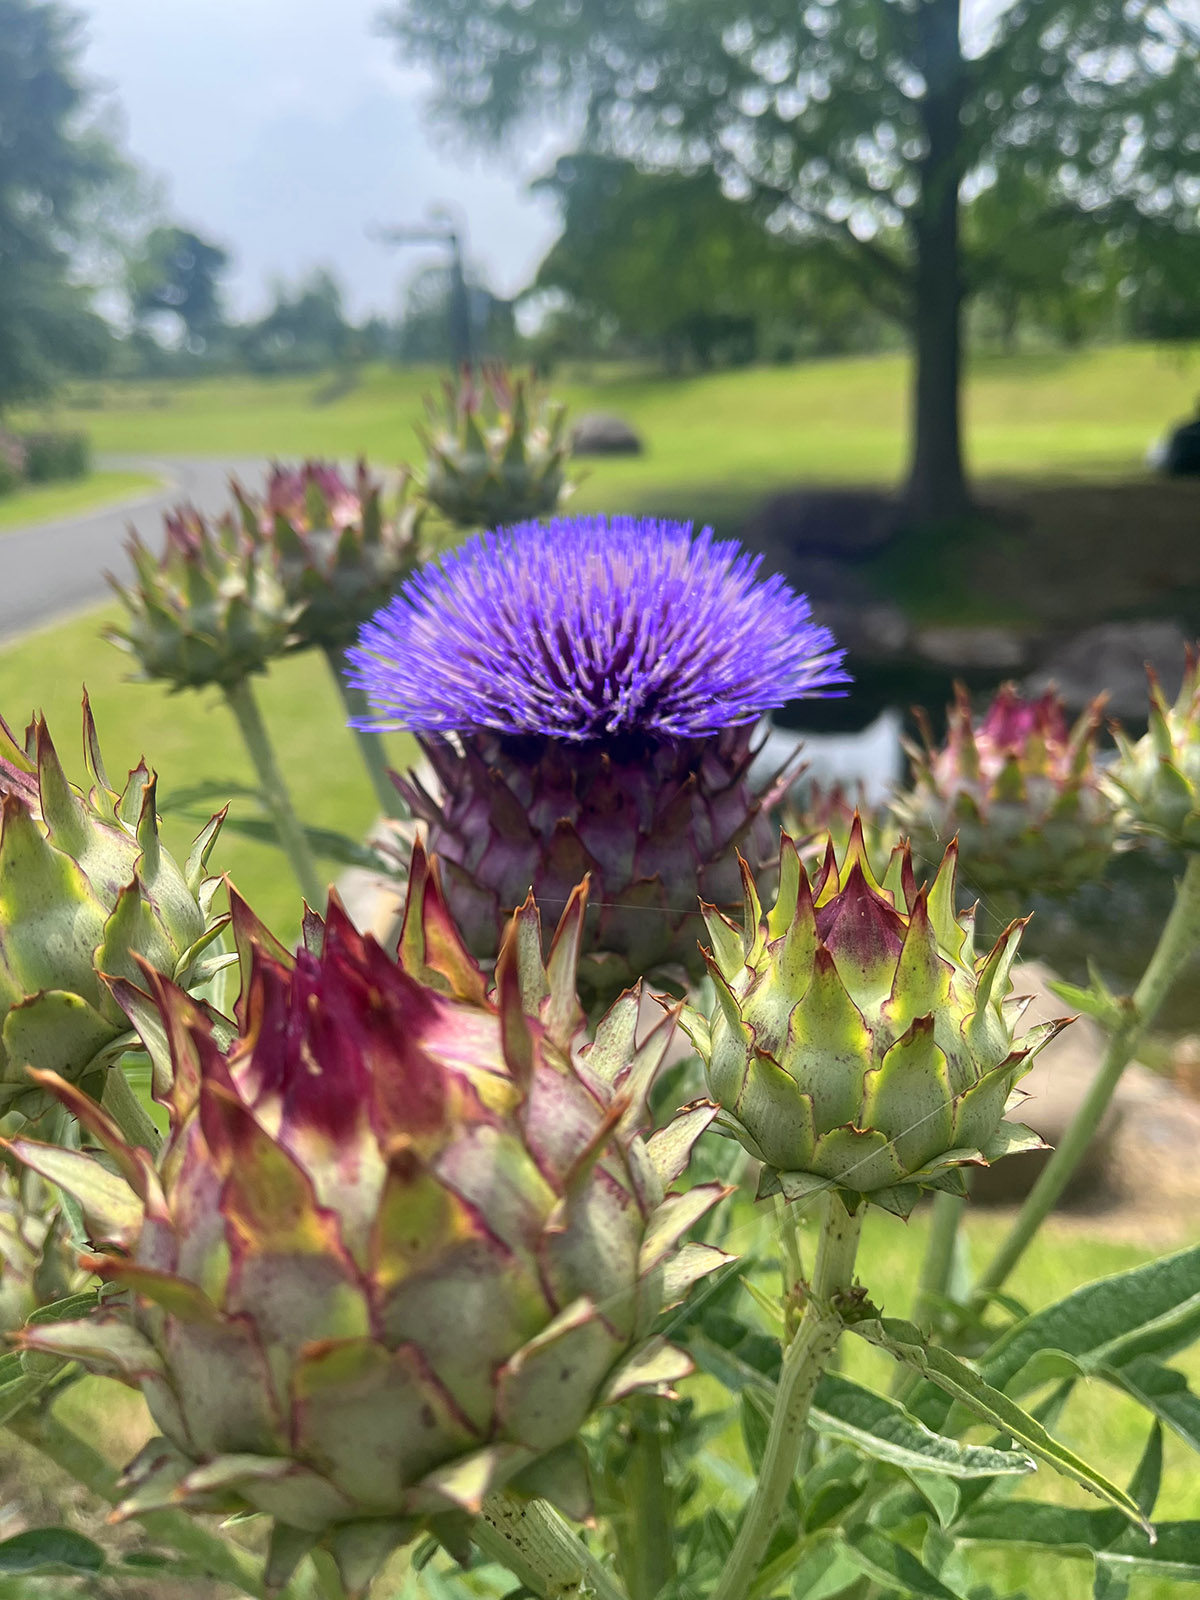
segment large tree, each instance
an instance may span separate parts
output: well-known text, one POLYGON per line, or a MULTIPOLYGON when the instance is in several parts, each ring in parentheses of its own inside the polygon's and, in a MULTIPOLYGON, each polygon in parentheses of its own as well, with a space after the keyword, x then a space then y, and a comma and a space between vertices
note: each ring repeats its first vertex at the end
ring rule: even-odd
MULTIPOLYGON (((962 312, 969 274, 961 227, 964 202, 1016 169, 1038 184, 1056 213, 1067 208, 1099 230, 1129 211, 1195 229, 1200 167, 1200 11, 1195 0, 1019 0, 964 23, 962 0, 407 0, 386 19, 409 54, 434 66, 442 114, 481 136, 498 140, 529 120, 564 111, 579 118, 585 145, 661 170, 713 169, 728 192, 776 224, 832 242, 876 303, 905 317, 914 348, 913 419, 908 496, 913 514, 926 520, 957 516, 968 503, 961 439, 962 312)), ((686 274, 687 260, 663 262, 663 272, 686 274)))
POLYGON ((221 280, 229 268, 231 256, 223 248, 182 227, 165 223, 152 229, 130 266, 128 288, 133 315, 139 323, 155 313, 171 313, 179 319, 192 346, 199 347, 222 325, 221 280))
POLYGON ((94 227, 96 197, 121 171, 121 162, 91 116, 91 93, 79 74, 79 19, 64 6, 39 0, 0 0, 0 408, 46 394, 63 373, 95 368, 110 341, 106 326, 92 309, 89 287, 77 280, 76 265, 94 227))

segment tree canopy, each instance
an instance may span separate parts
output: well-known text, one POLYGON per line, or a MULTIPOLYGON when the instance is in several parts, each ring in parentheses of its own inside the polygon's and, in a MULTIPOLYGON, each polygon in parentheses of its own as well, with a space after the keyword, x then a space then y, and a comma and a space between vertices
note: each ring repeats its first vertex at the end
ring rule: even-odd
POLYGON ((129 297, 135 320, 140 322, 154 313, 172 313, 180 320, 191 343, 203 341, 222 324, 221 279, 230 265, 230 256, 223 248, 180 226, 165 224, 151 229, 129 270, 129 297))
POLYGON ((922 516, 954 515, 966 502, 959 433, 961 303, 973 283, 1001 269, 1002 229, 963 239, 961 207, 1018 175, 1053 215, 1070 216, 1094 237, 1139 220, 1200 232, 1200 7, 1195 0, 1016 0, 984 22, 965 22, 960 0, 644 0, 407 0, 386 21, 409 55, 435 68, 439 113, 482 139, 497 140, 553 112, 577 119, 583 148, 631 159, 649 171, 713 172, 725 192, 795 238, 826 241, 875 305, 904 318, 911 330, 916 357, 910 498, 922 516))
POLYGON ((54 0, 0 0, 0 408, 44 395, 64 372, 94 369, 103 359, 110 339, 106 325, 92 309, 90 290, 74 276, 71 262, 89 222, 95 194, 121 172, 120 159, 91 116, 92 93, 79 74, 79 18, 54 0))

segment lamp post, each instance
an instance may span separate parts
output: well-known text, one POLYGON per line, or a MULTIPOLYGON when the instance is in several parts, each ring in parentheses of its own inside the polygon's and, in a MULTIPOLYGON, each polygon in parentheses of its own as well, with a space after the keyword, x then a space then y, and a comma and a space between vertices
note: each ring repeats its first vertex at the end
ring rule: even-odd
POLYGON ((449 336, 452 362, 456 369, 470 368, 473 363, 473 351, 469 300, 464 268, 462 230, 447 213, 439 209, 426 224, 371 228, 368 232, 382 243, 397 245, 431 243, 445 244, 449 247, 451 276, 448 315, 449 336))

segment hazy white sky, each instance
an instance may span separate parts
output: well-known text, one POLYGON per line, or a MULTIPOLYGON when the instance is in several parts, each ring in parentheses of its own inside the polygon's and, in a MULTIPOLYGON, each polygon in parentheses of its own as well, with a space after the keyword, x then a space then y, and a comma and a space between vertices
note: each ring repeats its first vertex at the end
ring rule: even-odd
POLYGON ((239 313, 262 306, 271 277, 293 278, 316 263, 331 266, 343 281, 353 313, 396 310, 400 286, 428 254, 386 249, 366 237, 368 222, 421 221, 431 203, 449 200, 466 220, 470 251, 496 288, 509 293, 523 284, 557 231, 553 208, 529 198, 525 185, 551 162, 547 152, 531 152, 521 172, 511 157, 490 159, 437 142, 424 115, 425 79, 399 64, 393 43, 373 33, 382 0, 77 0, 87 19, 86 70, 111 91, 123 109, 130 149, 142 165, 166 180, 170 214, 231 248, 237 257, 231 295, 239 313))

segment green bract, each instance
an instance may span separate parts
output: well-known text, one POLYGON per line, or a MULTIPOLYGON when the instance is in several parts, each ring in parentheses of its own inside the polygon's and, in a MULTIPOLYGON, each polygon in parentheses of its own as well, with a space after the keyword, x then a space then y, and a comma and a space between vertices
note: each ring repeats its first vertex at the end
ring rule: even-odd
POLYGON ((212 975, 202 955, 229 918, 212 916, 212 901, 221 880, 205 876, 206 863, 225 814, 220 812, 201 832, 183 869, 160 844, 155 803, 156 780, 140 762, 119 794, 109 785, 87 696, 83 703, 84 755, 92 785, 86 796, 68 782, 43 718, 33 720, 23 748, 0 719, 0 793, 3 797, 0 839, 0 1068, 0 1110, 18 1109, 30 1114, 47 1103, 44 1093, 29 1083, 26 1066, 51 1070, 98 1096, 106 1070, 131 1038, 127 1019, 98 974, 138 979, 142 961, 188 988, 212 975))
POLYGON ((109 639, 138 659, 141 679, 162 679, 176 688, 235 687, 250 674, 260 672, 287 647, 300 607, 288 599, 268 552, 230 516, 213 525, 196 512, 185 507, 165 517, 166 539, 162 556, 156 559, 135 534, 128 547, 138 578, 129 588, 109 578, 129 614, 123 623, 106 630, 109 639))
POLYGON ((262 497, 252 496, 238 485, 234 487, 246 536, 273 566, 277 583, 295 612, 288 648, 295 651, 314 647, 340 651, 355 641, 360 626, 389 600, 417 561, 421 508, 407 499, 410 479, 404 478, 395 503, 384 512, 380 484, 371 480, 362 461, 353 482, 347 480, 336 465, 310 460, 297 469, 274 467, 262 497))
POLYGON ((1117 811, 1101 780, 1095 757, 1096 736, 1101 720, 1103 697, 1096 699, 1070 727, 1062 700, 1052 692, 1024 700, 1013 684, 1003 684, 980 723, 974 723, 968 691, 960 683, 948 715, 948 739, 940 746, 925 723, 925 748, 909 744, 913 782, 892 804, 896 822, 909 834, 918 862, 933 865, 950 839, 958 836, 963 874, 973 888, 985 894, 1067 893, 1104 872, 1117 840, 1117 811))
POLYGON ((1132 741, 1119 729, 1115 731, 1120 756, 1108 772, 1119 799, 1126 807, 1128 821, 1136 831, 1160 837, 1185 850, 1200 850, 1200 648, 1188 648, 1183 681, 1175 702, 1169 705, 1156 675, 1149 668, 1150 710, 1148 731, 1140 740, 1132 741))
POLYGON ((706 1066, 710 1093, 722 1108, 717 1122, 765 1166, 761 1191, 797 1198, 835 1185, 852 1206, 865 1198, 905 1216, 924 1187, 965 1193, 961 1167, 1041 1144, 1028 1128, 1002 1121, 1007 1098, 1040 1047, 1064 1024, 1051 1022, 1013 1039, 1023 1005, 1009 998, 1011 966, 1024 924, 1013 922, 986 958, 974 959, 970 914, 954 915, 955 847, 948 849, 932 887, 916 889, 908 847, 895 851, 882 885, 874 877, 857 821, 840 866, 830 840, 823 868, 811 885, 791 839, 783 837, 778 898, 764 917, 752 876, 745 871, 745 909, 741 930, 710 907, 705 912, 713 949, 707 958, 717 997, 711 1018, 687 1009, 682 1021, 706 1066))
POLYGON ((446 383, 441 410, 429 402, 430 425, 420 433, 427 452, 425 471, 417 483, 427 501, 458 527, 488 529, 545 516, 563 504, 571 489, 564 474, 571 447, 565 429, 565 408, 549 403, 530 379, 512 377, 497 367, 487 367, 477 376, 466 370, 457 385, 446 383))
POLYGON ((126 1309, 27 1331, 25 1344, 71 1356, 141 1386, 161 1433, 126 1473, 123 1514, 179 1503, 197 1510, 256 1510, 276 1519, 267 1580, 279 1584, 307 1547, 323 1539, 357 1593, 390 1550, 426 1525, 454 1546, 490 1491, 508 1483, 586 1516, 587 1496, 579 1431, 593 1408, 640 1388, 661 1391, 690 1368, 684 1354, 651 1335, 660 1313, 726 1256, 681 1237, 726 1191, 713 1183, 672 1192, 713 1107, 692 1108, 645 1140, 646 1099, 672 1030, 668 1018, 638 1046, 636 992, 610 1010, 588 1047, 573 984, 587 891, 573 897, 543 967, 537 910, 530 899, 512 921, 491 993, 451 924, 437 880, 417 855, 398 962, 355 931, 335 899, 324 926, 311 917, 294 963, 236 900, 235 932, 244 963, 238 1038, 225 1057, 197 1008, 175 987, 160 982, 155 1002, 129 984, 116 986, 170 1075, 171 1131, 157 1170, 91 1105, 61 1083, 55 1088, 107 1149, 125 1185, 88 1156, 16 1139, 13 1153, 79 1195, 105 1276, 130 1293, 126 1309))
POLYGON ((20 1330, 31 1314, 85 1289, 90 1275, 79 1264, 79 1250, 72 1244, 53 1188, 30 1169, 15 1174, 0 1169, 0 1335, 20 1330))

